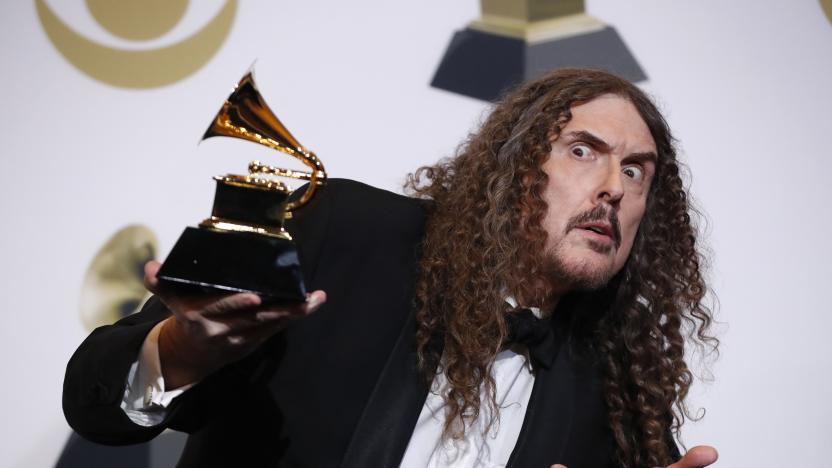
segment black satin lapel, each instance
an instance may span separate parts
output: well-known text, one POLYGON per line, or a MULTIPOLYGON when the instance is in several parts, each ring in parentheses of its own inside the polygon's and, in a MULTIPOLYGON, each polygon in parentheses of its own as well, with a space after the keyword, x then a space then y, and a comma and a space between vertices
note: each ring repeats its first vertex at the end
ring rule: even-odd
POLYGON ((518 440, 506 466, 519 468, 534 467, 548 467, 560 461, 565 454, 569 441, 574 415, 575 386, 573 379, 572 366, 564 349, 559 349, 554 365, 548 369, 542 367, 537 370, 534 385, 518 440))
MULTIPOLYGON (((302 270, 306 281, 313 281, 317 267, 319 255, 323 247, 328 232, 329 220, 333 202, 334 202, 330 193, 325 186, 317 196, 306 206, 294 213, 291 219, 286 220, 285 226, 294 239, 298 247, 302 270)), ((307 186, 303 186, 293 192, 291 200, 297 200, 305 191, 307 186)))
POLYGON ((343 468, 388 467, 398 467, 426 399, 429 387, 417 370, 415 338, 415 314, 411 313, 396 343, 356 428, 341 464, 343 468))

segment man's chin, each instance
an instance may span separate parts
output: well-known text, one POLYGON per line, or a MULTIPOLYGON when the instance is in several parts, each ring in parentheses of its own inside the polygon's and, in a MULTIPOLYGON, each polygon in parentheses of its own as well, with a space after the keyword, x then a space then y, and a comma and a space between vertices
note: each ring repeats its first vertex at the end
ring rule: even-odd
POLYGON ((599 275, 597 276, 579 276, 568 279, 571 285, 570 291, 589 292, 599 290, 605 287, 609 282, 613 275, 599 275))
POLYGON ((552 258, 550 266, 549 265, 551 277, 556 278, 558 282, 566 289, 570 291, 581 291, 585 292, 598 290, 606 286, 614 275, 613 267, 606 255, 602 260, 600 257, 598 262, 588 261, 584 259, 578 262, 563 261, 563 259, 552 258))

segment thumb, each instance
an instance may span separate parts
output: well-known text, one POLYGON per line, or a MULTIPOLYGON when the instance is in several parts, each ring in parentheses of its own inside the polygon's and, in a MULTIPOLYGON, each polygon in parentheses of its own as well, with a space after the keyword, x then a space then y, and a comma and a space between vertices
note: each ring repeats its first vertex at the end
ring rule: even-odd
POLYGON ((153 260, 147 262, 144 266, 144 287, 154 294, 158 292, 159 283, 158 279, 156 275, 161 266, 160 262, 153 260))
POLYGON ((714 447, 708 446, 697 446, 692 448, 677 462, 669 466, 668 468, 700 468, 708 466, 714 463, 718 458, 718 453, 714 447))
POLYGON ((551 468, 568 468, 564 465, 560 464, 555 464, 550 467, 551 468))

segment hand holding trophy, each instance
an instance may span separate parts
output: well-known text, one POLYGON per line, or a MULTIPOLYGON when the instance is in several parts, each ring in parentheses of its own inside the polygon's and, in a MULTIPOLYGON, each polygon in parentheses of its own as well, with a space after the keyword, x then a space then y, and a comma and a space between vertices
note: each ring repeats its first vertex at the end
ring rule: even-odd
POLYGON ((316 156, 297 141, 263 101, 250 70, 239 82, 204 135, 203 139, 218 136, 234 137, 258 143, 297 158, 309 168, 309 173, 265 165, 257 161, 249 162, 248 175, 231 174, 213 177, 217 182, 212 214, 195 228, 187 227, 157 273, 160 282, 169 286, 186 286, 230 292, 249 292, 257 294, 265 302, 302 302, 307 297, 296 247, 283 225, 283 221, 308 202, 325 185, 327 176, 323 166, 316 156), (281 181, 266 176, 288 177, 308 181, 308 188, 297 200, 289 202, 292 191, 281 181))

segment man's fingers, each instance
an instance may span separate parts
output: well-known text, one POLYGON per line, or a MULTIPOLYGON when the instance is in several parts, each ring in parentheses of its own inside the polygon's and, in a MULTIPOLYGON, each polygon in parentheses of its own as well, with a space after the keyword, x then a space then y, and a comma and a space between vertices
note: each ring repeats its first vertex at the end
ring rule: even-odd
POLYGON ((305 302, 306 308, 305 313, 308 314, 313 312, 326 302, 327 296, 325 292, 321 290, 317 290, 308 295, 306 303, 305 302))
POLYGON ((254 308, 260 306, 262 302, 261 298, 257 295, 252 293, 239 293, 219 298, 206 305, 202 312, 205 317, 210 319, 212 316, 228 314, 235 312, 254 308))
POLYGON ((146 289, 155 294, 156 294, 159 286, 158 277, 157 279, 156 275, 161 265, 161 263, 155 260, 151 260, 144 264, 144 285, 146 289))
POLYGON ((274 305, 266 306, 256 314, 259 319, 266 320, 274 318, 280 318, 286 315, 293 318, 298 318, 312 313, 318 309, 326 300, 326 294, 323 290, 318 290, 308 294, 305 302, 288 305, 274 305))
POLYGON ((284 328, 291 320, 305 316, 317 310, 326 300, 326 294, 322 291, 315 291, 307 295, 307 301, 298 304, 264 305, 261 297, 253 293, 240 293, 234 294, 218 291, 188 292, 174 288, 166 288, 158 281, 157 274, 161 264, 156 261, 148 261, 144 267, 144 283, 147 289, 158 296, 167 307, 181 320, 201 325, 191 330, 203 330, 199 334, 204 339, 212 340, 223 339, 235 347, 245 347, 260 342, 284 328))
MULTIPOLYGON (((230 314, 237 312, 242 312, 262 306, 262 299, 254 293, 240 293, 224 297, 207 305, 202 312, 206 318, 214 319, 214 316, 230 314)), ((256 313, 255 317, 264 320, 279 318, 284 315, 295 316, 304 316, 317 310, 326 300, 326 295, 324 291, 319 290, 308 294, 306 302, 289 305, 268 305, 256 313)))
MULTIPOLYGON (((162 263, 151 259, 144 266, 144 286, 152 293, 160 297, 169 308, 178 310, 182 312, 201 310, 202 315, 210 319, 214 316, 252 309, 262 305, 262 299, 254 293, 240 293, 236 294, 220 293, 207 293, 190 295, 186 293, 164 290, 160 284, 157 275, 162 263)), ((255 318, 262 321, 280 319, 287 313, 292 316, 304 316, 317 310, 326 300, 326 295, 324 291, 319 290, 308 294, 305 302, 272 310, 264 310, 258 313, 255 318)))
POLYGON ((550 467, 551 468, 568 468, 564 465, 560 464, 555 464, 550 467))
POLYGON ((708 446, 697 446, 692 448, 677 462, 669 466, 668 468, 700 468, 708 466, 716 462, 718 458, 718 453, 714 447, 708 446))
POLYGON ((228 313, 214 315, 207 320, 215 327, 220 327, 221 335, 225 336, 229 343, 236 346, 259 344, 287 326, 290 322, 314 312, 326 301, 326 295, 324 291, 318 290, 309 294, 306 302, 283 308, 269 309, 252 311, 248 310, 233 311, 228 313))
POLYGON ((716 462, 718 458, 718 452, 714 447, 708 446, 697 446, 690 449, 683 458, 688 464, 687 466, 696 468, 708 466, 716 462))
POLYGON ((312 313, 320 307, 326 300, 326 294, 322 291, 316 291, 309 294, 306 302, 289 305, 271 305, 259 307, 262 301, 258 296, 247 293, 243 293, 225 297, 207 306, 202 312, 203 318, 210 322, 214 322, 223 326, 229 331, 236 333, 245 332, 253 328, 264 327, 269 328, 271 322, 297 319, 312 313))
POLYGON ((296 319, 310 314, 316 311, 326 300, 326 295, 324 291, 319 290, 308 294, 306 302, 285 307, 273 306, 271 307, 267 306, 253 313, 248 319, 249 322, 267 322, 275 320, 290 319, 296 319))

